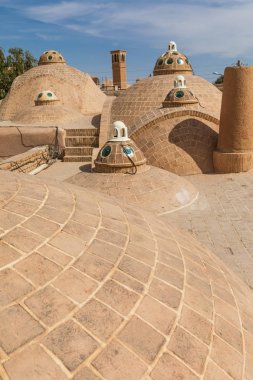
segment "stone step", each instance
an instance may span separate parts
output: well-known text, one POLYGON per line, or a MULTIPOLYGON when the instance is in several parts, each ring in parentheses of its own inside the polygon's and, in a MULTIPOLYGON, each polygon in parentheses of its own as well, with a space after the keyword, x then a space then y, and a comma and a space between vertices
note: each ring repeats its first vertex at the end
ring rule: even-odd
POLYGON ((97 136, 85 136, 87 137, 79 136, 69 136, 65 138, 65 141, 66 147, 97 147, 99 143, 99 137, 97 136))
POLYGON ((63 157, 63 161, 66 162, 90 162, 92 161, 92 157, 90 156, 66 156, 66 155, 63 157))
POLYGON ((93 148, 91 147, 66 147, 65 150, 65 155, 68 156, 92 156, 93 148))
POLYGON ((91 129, 66 129, 66 135, 67 137, 72 136, 98 136, 99 134, 99 129, 95 128, 91 129))

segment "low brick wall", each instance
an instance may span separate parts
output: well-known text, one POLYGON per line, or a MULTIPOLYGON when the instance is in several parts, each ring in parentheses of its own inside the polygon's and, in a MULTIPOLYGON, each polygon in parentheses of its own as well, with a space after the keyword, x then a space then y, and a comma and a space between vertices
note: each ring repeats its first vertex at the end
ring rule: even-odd
POLYGON ((48 162, 50 158, 49 146, 42 146, 40 147, 33 148, 21 154, 13 156, 5 160, 0 163, 0 169, 3 170, 16 171, 25 173, 29 173, 36 168, 41 165, 48 162))
POLYGON ((47 145, 54 145, 56 141, 56 135, 57 137, 57 142, 60 150, 64 149, 65 145, 65 137, 66 133, 64 129, 60 128, 55 127, 27 126, 18 126, 6 125, 4 126, 0 125, 0 158, 11 157, 21 154, 29 150, 34 147, 39 147, 47 145))

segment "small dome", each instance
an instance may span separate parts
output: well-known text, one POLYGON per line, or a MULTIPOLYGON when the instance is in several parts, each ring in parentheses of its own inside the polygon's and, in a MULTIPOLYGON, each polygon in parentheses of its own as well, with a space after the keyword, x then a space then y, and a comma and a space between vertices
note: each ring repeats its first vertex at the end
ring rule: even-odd
POLYGON ((161 55, 157 60, 154 68, 153 73, 154 76, 159 75, 163 75, 174 74, 178 72, 181 73, 192 73, 192 67, 188 60, 188 58, 183 54, 179 52, 178 52, 176 43, 173 41, 171 41, 168 46, 168 51, 161 55))
POLYGON ((44 65, 54 63, 65 63, 65 60, 63 56, 58 52, 54 50, 48 50, 50 51, 46 51, 40 56, 38 65, 44 65))
POLYGON ((120 121, 115 121, 112 126, 112 136, 110 140, 106 142, 100 151, 95 161, 95 171, 100 172, 109 173, 107 172, 116 173, 135 173, 140 170, 142 171, 146 169, 146 159, 143 154, 133 141, 128 137, 128 133, 127 128, 124 123, 120 121))
POLYGON ((36 106, 48 104, 53 104, 53 103, 58 101, 58 99, 54 93, 50 90, 44 90, 39 93, 35 101, 35 104, 36 106))
POLYGON ((172 107, 179 106, 187 104, 197 104, 198 102, 197 98, 195 97, 191 91, 187 88, 186 83, 184 76, 180 75, 178 76, 177 76, 174 82, 174 89, 171 90, 167 95, 164 102, 163 101, 163 106, 164 108, 168 107, 172 107))

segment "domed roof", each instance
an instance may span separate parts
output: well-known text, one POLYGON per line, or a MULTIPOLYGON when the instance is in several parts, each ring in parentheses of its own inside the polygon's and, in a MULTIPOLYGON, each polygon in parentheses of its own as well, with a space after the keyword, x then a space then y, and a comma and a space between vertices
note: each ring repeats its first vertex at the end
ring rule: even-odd
POLYGON ((198 196, 198 191, 189 181, 170 172, 153 166, 146 165, 146 169, 140 171, 138 167, 136 175, 129 176, 129 173, 119 173, 116 175, 112 175, 111 172, 81 172, 67 179, 68 183, 74 184, 92 191, 92 190, 116 197, 122 204, 133 205, 153 212, 157 214, 170 213, 173 211, 191 204, 198 196))
POLYGON ((165 99, 163 103, 163 107, 170 107, 181 106, 187 104, 196 104, 199 102, 198 101, 191 91, 186 86, 186 81, 184 77, 185 76, 180 75, 178 76, 177 76, 174 82, 174 87, 168 94, 165 99))
POLYGON ((140 150, 136 145, 128 136, 127 128, 124 123, 120 121, 115 121, 112 126, 111 136, 110 140, 106 142, 99 152, 97 157, 95 161, 95 171, 100 172, 127 173, 135 173, 136 171, 145 170, 145 166, 146 160, 143 154, 140 150))
POLYGON ((30 107, 26 107, 15 114, 17 115, 12 119, 15 123, 19 123, 24 125, 28 125, 45 126, 45 127, 54 125, 63 126, 71 122, 72 123, 84 124, 85 120, 85 116, 73 109, 69 109, 64 106, 57 99, 53 101, 46 101, 39 102, 35 101, 35 106, 30 107))
POLYGON ((15 79, 8 94, 0 105, 0 120, 12 120, 25 110, 29 110, 34 104, 35 97, 39 94, 44 92, 40 91, 48 88, 50 92, 56 94, 59 100, 57 103, 65 107, 70 112, 79 112, 81 116, 101 113, 106 96, 93 81, 89 75, 65 64, 63 65, 43 65, 37 66, 27 71, 15 79))
MULTIPOLYGON (((140 120, 147 118, 147 115, 152 114, 157 109, 161 108, 166 97, 169 92, 174 86, 174 81, 178 74, 176 75, 160 75, 146 78, 133 85, 121 94, 113 101, 110 112, 111 119, 111 123, 117 120, 121 120, 128 125, 129 136, 131 136, 135 123, 139 123, 140 120)), ((215 86, 199 76, 187 75, 187 85, 202 105, 197 104, 193 107, 218 119, 219 119, 220 113, 222 94, 215 86)))
POLYGON ((65 63, 65 60, 63 56, 58 52, 54 50, 51 50, 43 52, 39 59, 38 65, 45 65, 55 63, 65 63))
POLYGON ((179 73, 183 73, 188 74, 192 73, 192 67, 188 60, 188 58, 183 54, 177 51, 177 46, 175 42, 171 41, 168 46, 168 50, 157 59, 153 72, 153 76, 160 75, 165 75, 179 73))
POLYGON ((44 90, 39 93, 35 101, 35 105, 50 104, 54 103, 54 102, 58 101, 58 99, 54 93, 53 91, 49 90, 44 90))
POLYGON ((94 191, 82 190, 78 187, 21 174, 14 174, 0 170, 1 219, 0 266, 1 291, 0 308, 1 377, 13 380, 44 379, 46 374, 48 379, 114 379, 140 380, 146 378, 153 380, 177 379, 198 380, 202 379, 247 380, 252 378, 253 304, 252 291, 217 259, 214 255, 186 233, 180 231, 167 222, 137 208, 123 206, 113 198, 106 197, 94 191))

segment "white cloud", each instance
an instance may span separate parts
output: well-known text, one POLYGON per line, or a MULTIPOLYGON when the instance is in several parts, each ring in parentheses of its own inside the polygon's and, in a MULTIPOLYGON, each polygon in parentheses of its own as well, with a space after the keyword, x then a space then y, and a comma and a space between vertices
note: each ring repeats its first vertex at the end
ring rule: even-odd
POLYGON ((124 40, 126 37, 153 47, 164 49, 170 39, 176 40, 181 49, 192 54, 208 53, 229 56, 241 55, 253 50, 253 31, 251 27, 253 11, 253 2, 248 0, 189 0, 184 2, 174 1, 161 1, 139 0, 122 3, 114 1, 105 2, 95 1, 71 2, 67 1, 52 5, 40 5, 25 8, 24 13, 30 18, 47 23, 57 24, 77 32, 89 34, 99 37, 124 40))
POLYGON ((96 11, 107 7, 101 4, 95 2, 85 2, 87 3, 75 2, 64 1, 58 4, 50 5, 42 5, 27 7, 25 11, 26 16, 44 22, 52 23, 56 23, 60 22, 64 20, 71 19, 78 17, 83 17, 88 15, 96 11))
POLYGON ((34 34, 36 35, 35 36, 41 39, 41 40, 48 41, 58 41, 62 39, 62 37, 60 35, 40 33, 38 32, 34 34))

